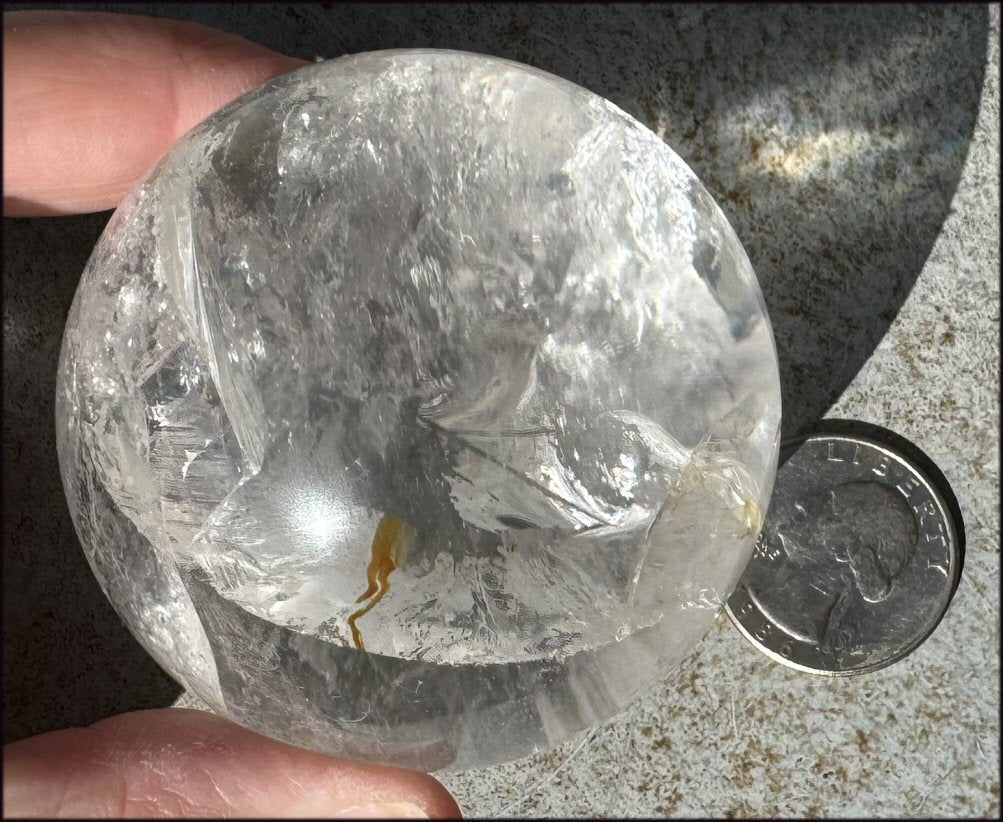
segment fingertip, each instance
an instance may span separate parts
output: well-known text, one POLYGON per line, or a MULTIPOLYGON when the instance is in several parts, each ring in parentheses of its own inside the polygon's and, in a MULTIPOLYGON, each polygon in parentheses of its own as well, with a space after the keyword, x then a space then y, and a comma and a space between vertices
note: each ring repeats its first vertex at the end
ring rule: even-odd
POLYGON ((458 818, 460 808, 442 785, 431 775, 331 758, 267 738, 211 714, 185 709, 169 708, 115 716, 86 728, 54 732, 4 746, 4 813, 9 816, 174 816, 458 818))
POLYGON ((307 65, 308 61, 279 54, 239 36, 194 23, 124 14, 93 12, 18 11, 4 13, 4 213, 7 217, 78 213, 112 208, 141 180, 160 157, 180 136, 220 107, 274 77, 307 65))

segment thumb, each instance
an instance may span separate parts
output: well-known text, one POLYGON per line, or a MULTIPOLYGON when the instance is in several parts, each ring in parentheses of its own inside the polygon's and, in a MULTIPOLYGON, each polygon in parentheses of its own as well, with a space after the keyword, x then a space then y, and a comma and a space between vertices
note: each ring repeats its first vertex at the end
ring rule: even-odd
POLYGON ((87 728, 56 731, 6 745, 3 754, 3 817, 308 817, 459 818, 459 807, 432 776, 404 770, 350 762, 299 749, 260 735, 211 714, 179 707, 129 713, 103 720, 87 728))
POLYGON ((124 14, 93 12, 17 11, 3 13, 3 187, 5 216, 32 216, 76 213, 114 208, 179 137, 218 108, 273 77, 308 64, 304 61, 284 56, 235 35, 192 23, 124 14))

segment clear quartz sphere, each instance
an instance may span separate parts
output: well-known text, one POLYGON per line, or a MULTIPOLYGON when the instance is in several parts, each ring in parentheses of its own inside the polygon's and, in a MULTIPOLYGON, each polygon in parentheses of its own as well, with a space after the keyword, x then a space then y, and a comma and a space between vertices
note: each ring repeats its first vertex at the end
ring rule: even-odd
POLYGON ((607 718, 678 663, 704 634, 744 569, 772 490, 780 420, 779 375, 772 333, 755 275, 725 216, 687 166, 654 134, 606 100, 555 76, 505 60, 451 51, 406 50, 368 53, 315 64, 272 81, 224 108, 181 139, 114 214, 85 270, 67 323, 57 389, 58 448, 69 507, 90 565, 121 617, 161 666, 220 713, 270 736, 329 753, 423 770, 489 765, 543 750, 607 718))

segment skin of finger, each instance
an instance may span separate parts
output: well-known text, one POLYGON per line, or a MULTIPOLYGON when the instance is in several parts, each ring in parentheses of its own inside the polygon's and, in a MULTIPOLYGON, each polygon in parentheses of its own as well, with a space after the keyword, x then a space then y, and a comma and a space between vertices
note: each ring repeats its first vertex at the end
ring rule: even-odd
POLYGON ((437 780, 426 774, 335 759, 272 740, 213 715, 189 709, 171 708, 128 713, 101 721, 89 727, 51 732, 4 746, 3 816, 83 817, 328 817, 355 811, 372 817, 374 808, 386 808, 386 816, 426 815, 433 818, 459 818, 459 807, 437 780))
POLYGON ((123 14, 92 12, 19 11, 3 13, 3 164, 5 217, 78 213, 112 208, 136 185, 177 138, 220 107, 271 78, 307 64, 302 60, 283 56, 240 37, 194 23, 123 14))

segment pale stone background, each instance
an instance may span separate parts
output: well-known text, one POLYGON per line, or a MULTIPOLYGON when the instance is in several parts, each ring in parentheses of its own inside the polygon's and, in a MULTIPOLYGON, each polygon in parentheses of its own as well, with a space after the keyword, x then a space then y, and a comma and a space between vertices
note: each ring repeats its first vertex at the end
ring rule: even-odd
MULTIPOLYGON (((916 653, 889 669, 865 677, 832 681, 795 672, 766 660, 723 617, 682 667, 604 727, 545 755, 494 768, 442 777, 468 815, 559 816, 779 816, 978 817, 999 815, 999 6, 802 6, 282 5, 73 5, 88 8, 196 19, 307 59, 389 47, 432 46, 498 54, 550 70, 607 97, 654 129, 695 169, 732 221, 760 276, 776 332, 784 390, 784 434, 794 435, 825 417, 853 418, 886 426, 911 439, 937 463, 954 487, 968 529, 963 580, 944 622, 916 653)), ((93 721, 114 712, 173 703, 180 693, 122 627, 89 572, 68 519, 55 460, 51 402, 61 329, 79 273, 108 216, 4 221, 4 740, 93 721)), ((8 4, 7 8, 57 8, 57 4, 8 4)))

